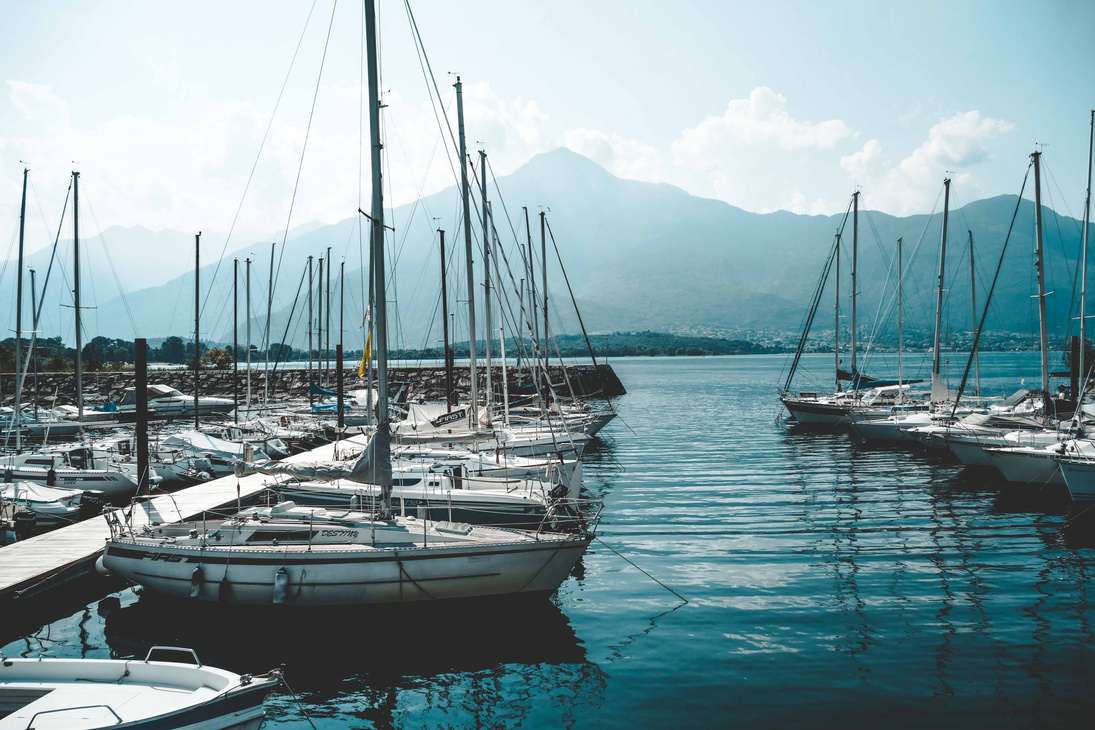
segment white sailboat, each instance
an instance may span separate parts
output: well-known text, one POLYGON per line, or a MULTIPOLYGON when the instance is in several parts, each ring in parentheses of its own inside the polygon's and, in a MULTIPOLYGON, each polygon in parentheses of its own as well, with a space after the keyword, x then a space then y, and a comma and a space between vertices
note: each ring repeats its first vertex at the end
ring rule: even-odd
MULTIPOLYGON (((162 526, 140 533, 115 523, 102 558, 104 567, 152 590, 172 596, 250 604, 354 605, 531 593, 549 593, 559 588, 594 537, 590 528, 574 534, 516 530, 394 516, 390 505, 393 484, 388 389, 385 253, 375 9, 373 0, 365 0, 372 175, 371 240, 372 282, 376 289, 375 312, 378 389, 377 429, 361 457, 351 464, 300 466, 313 476, 321 467, 360 483, 378 486, 383 508, 378 513, 301 508, 291 503, 253 509, 214 525, 193 522, 162 526)), ((456 82, 465 208, 468 194, 461 81, 456 82)), ((278 465, 290 474, 294 465, 278 465)))

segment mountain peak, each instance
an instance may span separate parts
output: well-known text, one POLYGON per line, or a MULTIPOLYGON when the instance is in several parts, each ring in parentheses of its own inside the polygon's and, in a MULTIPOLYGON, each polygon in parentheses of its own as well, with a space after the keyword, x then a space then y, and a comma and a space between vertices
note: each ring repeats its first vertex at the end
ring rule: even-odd
POLYGON ((562 174, 570 176, 578 174, 603 178, 615 178, 612 174, 592 159, 571 150, 564 146, 551 151, 538 154, 533 157, 521 168, 521 172, 531 172, 544 175, 555 175, 562 174))

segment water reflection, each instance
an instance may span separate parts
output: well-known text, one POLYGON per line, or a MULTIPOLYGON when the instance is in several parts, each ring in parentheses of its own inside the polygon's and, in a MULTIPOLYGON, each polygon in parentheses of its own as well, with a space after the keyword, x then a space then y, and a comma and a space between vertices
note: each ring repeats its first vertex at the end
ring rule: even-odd
MULTIPOLYGON (((489 727, 498 723, 497 713, 520 714, 534 710, 536 687, 550 687, 553 696, 563 692, 579 703, 599 703, 607 681, 600 669, 590 662, 566 615, 554 602, 540 598, 457 602, 449 605, 417 604, 395 607, 285 611, 178 602, 143 593, 135 599, 103 604, 105 642, 114 657, 143 656, 153 644, 193 647, 205 662, 239 671, 258 671, 284 664, 287 679, 315 717, 334 721, 356 716, 379 727, 396 727, 405 712, 455 712, 468 719, 468 726, 489 727)), ((278 709, 292 718, 298 710, 283 697, 278 709)))

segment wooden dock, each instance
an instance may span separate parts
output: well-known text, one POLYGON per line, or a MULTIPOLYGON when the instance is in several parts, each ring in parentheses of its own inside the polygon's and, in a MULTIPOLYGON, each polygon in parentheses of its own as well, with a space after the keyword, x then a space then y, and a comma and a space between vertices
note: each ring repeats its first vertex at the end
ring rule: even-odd
MULTIPOLYGON (((110 531, 105 519, 96 517, 0 548, 0 606, 13 599, 32 597, 93 571, 95 562, 101 554, 110 531)), ((262 492, 274 479, 257 473, 238 479, 234 476, 220 478, 151 499, 134 507, 133 524, 137 527, 156 521, 163 523, 180 521, 200 517, 202 513, 235 507, 237 499, 245 500, 262 492)), ((309 462, 317 458, 310 451, 286 458, 287 462, 309 462)), ((130 507, 117 510, 123 520, 130 507)))

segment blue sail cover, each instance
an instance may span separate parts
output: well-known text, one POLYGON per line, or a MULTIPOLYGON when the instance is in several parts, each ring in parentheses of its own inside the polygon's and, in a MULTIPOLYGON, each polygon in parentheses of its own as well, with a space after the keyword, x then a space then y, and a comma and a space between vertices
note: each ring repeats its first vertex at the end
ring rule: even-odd
POLYGON ((893 379, 882 379, 876 378, 862 374, 857 369, 853 368, 851 372, 840 369, 837 370, 838 379, 846 381, 850 381, 852 390, 914 384, 925 382, 923 379, 905 379, 901 380, 893 379))

